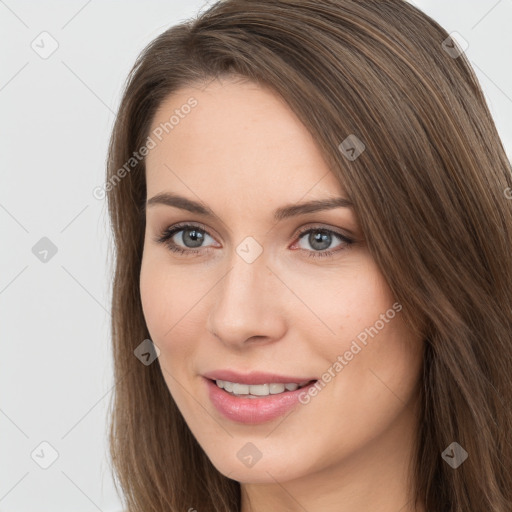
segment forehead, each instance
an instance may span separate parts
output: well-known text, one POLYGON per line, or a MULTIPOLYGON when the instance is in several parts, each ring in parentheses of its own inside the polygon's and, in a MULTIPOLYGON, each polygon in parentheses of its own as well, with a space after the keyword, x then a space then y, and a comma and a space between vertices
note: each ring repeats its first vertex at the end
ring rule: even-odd
POLYGON ((160 106, 153 120, 150 135, 160 129, 161 139, 151 136, 156 144, 146 158, 146 173, 148 197, 161 192, 170 191, 194 193, 209 203, 213 195, 223 202, 227 198, 242 197, 252 202, 256 198, 267 203, 280 203, 291 201, 342 194, 341 186, 328 167, 311 135, 282 98, 275 93, 252 82, 238 83, 228 80, 210 82, 207 86, 186 87, 169 96, 160 106))

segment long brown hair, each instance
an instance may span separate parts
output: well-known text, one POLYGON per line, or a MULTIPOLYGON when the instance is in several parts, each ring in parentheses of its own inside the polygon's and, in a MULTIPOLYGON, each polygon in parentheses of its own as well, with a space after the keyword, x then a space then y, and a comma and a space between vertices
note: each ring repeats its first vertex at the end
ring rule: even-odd
POLYGON ((414 476, 416 498, 425 502, 428 511, 467 512, 511 512, 512 506, 512 227, 512 171, 475 74, 446 31, 420 10, 401 0, 226 0, 162 33, 141 52, 128 78, 109 146, 106 190, 115 246, 115 267, 112 302, 112 336, 116 385, 111 404, 110 446, 116 486, 121 488, 129 512, 240 511, 241 485, 219 473, 195 440, 171 396, 158 364, 142 365, 133 352, 149 336, 141 306, 139 281, 145 226, 143 205, 146 199, 145 160, 136 152, 147 143, 153 116, 163 100, 178 89, 226 76, 248 78, 279 93, 314 137, 325 158, 352 203, 371 252, 397 300, 403 305, 404 320, 426 341, 421 397, 421 425, 418 435, 414 476), (455 441, 467 451, 468 457, 456 470, 444 461, 441 453, 455 441), (343 150, 343 141, 362 141, 364 148, 357 158, 343 150))

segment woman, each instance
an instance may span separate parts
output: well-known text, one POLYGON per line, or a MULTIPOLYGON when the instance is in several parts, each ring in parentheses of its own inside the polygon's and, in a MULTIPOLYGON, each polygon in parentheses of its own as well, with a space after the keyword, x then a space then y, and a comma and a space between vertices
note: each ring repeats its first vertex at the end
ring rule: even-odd
POLYGON ((111 138, 106 187, 116 252, 112 325, 116 383, 110 437, 113 466, 129 511, 387 511, 507 512, 512 509, 512 381, 509 370, 512 364, 512 234, 511 169, 479 85, 464 54, 441 26, 405 1, 322 0, 227 0, 161 34, 140 55, 129 77, 111 138))

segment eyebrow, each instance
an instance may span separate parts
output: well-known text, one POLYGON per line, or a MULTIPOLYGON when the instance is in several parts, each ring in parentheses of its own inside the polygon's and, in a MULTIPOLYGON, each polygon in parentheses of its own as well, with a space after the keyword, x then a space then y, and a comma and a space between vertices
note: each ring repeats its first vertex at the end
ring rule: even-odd
MULTIPOLYGON (((292 217, 324 210, 328 210, 342 207, 353 208, 353 203, 348 199, 341 197, 328 198, 315 200, 302 203, 286 205, 275 210, 273 216, 276 221, 280 221, 292 217)), ((218 217, 210 208, 199 202, 176 194, 166 193, 160 193, 146 201, 146 206, 153 206, 159 204, 170 206, 208 217, 218 217)))

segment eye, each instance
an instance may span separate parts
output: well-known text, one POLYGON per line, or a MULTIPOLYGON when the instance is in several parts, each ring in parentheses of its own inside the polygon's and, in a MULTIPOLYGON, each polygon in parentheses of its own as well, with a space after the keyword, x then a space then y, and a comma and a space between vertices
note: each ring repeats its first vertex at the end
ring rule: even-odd
POLYGON ((310 253, 308 257, 332 257, 336 253, 349 248, 355 241, 338 232, 322 227, 314 227, 312 228, 305 228, 299 232, 299 248, 310 253), (336 249, 327 250, 337 238, 339 242, 336 249), (312 251, 307 248, 307 244, 312 247, 312 251), (300 245, 304 238, 305 244, 300 245))
MULTIPOLYGON (((199 254, 203 249, 208 250, 212 246, 204 246, 203 243, 209 238, 219 247, 217 243, 208 233, 204 226, 192 224, 179 224, 166 228, 155 240, 156 242, 164 244, 172 251, 180 254, 189 255, 199 254)), ((333 230, 321 227, 303 228, 295 238, 299 237, 298 242, 300 250, 308 252, 308 257, 332 257, 336 253, 349 248, 355 241, 344 235, 333 230), (337 238, 339 242, 334 249, 327 250, 337 238), (312 250, 307 248, 308 243, 312 250), (303 239, 304 239, 306 247, 304 246, 303 239)), ((298 244, 296 242, 292 247, 293 248, 298 244)))
POLYGON ((182 254, 186 253, 191 254, 196 254, 202 251, 198 250, 205 247, 201 245, 208 237, 215 242, 213 239, 202 226, 189 224, 179 224, 170 228, 166 228, 156 240, 157 242, 165 244, 171 251, 182 254))

